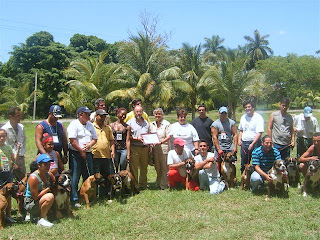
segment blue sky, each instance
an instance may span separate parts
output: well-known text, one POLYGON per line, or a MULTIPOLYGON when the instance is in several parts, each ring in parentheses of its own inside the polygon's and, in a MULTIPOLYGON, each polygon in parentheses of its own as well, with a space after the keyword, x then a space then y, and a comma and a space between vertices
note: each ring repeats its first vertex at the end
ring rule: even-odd
POLYGON ((36 0, 0 0, 0 61, 5 62, 9 59, 12 46, 23 42, 34 33, 42 30, 50 32, 54 37, 55 41, 68 45, 71 37, 76 33, 94 35, 103 39, 110 43, 128 39, 128 31, 135 33, 140 27, 139 16, 141 12, 146 11, 158 17, 160 21, 158 25, 159 32, 171 32, 171 37, 167 43, 170 49, 179 49, 184 41, 194 45, 204 43, 204 37, 210 38, 213 34, 225 39, 224 45, 231 48, 235 48, 239 45, 245 44, 244 35, 253 36, 253 30, 258 29, 262 35, 269 34, 269 45, 274 51, 274 55, 286 56, 288 52, 300 55, 315 55, 315 51, 320 50, 320 0, 257 0, 253 1, 237 0, 230 1, 226 0, 202 0, 198 1, 184 0, 145 0, 139 1, 117 0, 36 0))

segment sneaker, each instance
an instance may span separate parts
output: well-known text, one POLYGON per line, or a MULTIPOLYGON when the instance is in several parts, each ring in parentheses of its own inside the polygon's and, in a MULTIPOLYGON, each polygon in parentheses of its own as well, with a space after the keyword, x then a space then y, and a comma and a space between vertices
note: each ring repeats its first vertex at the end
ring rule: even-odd
POLYGON ((53 224, 47 220, 43 218, 42 217, 39 221, 38 219, 37 225, 45 227, 51 227, 55 224, 53 224))
POLYGON ((81 204, 80 203, 76 203, 72 206, 76 209, 77 209, 81 208, 81 204))
POLYGON ((25 222, 30 222, 31 218, 30 213, 27 213, 25 217, 25 222))
POLYGON ((6 222, 12 224, 18 222, 16 221, 10 217, 9 216, 6 218, 6 222))

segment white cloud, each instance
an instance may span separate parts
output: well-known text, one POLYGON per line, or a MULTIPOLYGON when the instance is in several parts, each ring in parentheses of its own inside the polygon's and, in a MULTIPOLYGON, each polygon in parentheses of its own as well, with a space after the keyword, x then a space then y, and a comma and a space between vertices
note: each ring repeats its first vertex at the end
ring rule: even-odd
POLYGON ((281 35, 285 35, 287 32, 283 30, 280 30, 279 33, 281 35))

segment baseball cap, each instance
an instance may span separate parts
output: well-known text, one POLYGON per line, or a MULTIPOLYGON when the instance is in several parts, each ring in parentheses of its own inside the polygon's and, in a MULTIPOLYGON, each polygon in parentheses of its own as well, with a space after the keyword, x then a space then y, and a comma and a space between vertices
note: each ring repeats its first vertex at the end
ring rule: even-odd
POLYGON ((57 105, 52 105, 49 110, 50 113, 57 118, 61 118, 62 116, 61 111, 61 107, 57 105))
POLYGON ((96 114, 99 115, 108 115, 108 113, 103 109, 98 109, 97 111, 96 109, 96 114))
POLYGON ((77 112, 77 116, 79 113, 85 112, 83 113, 90 113, 93 111, 91 110, 87 107, 85 106, 83 106, 78 108, 76 114, 77 112))
POLYGON ((47 154, 40 154, 36 159, 36 163, 42 163, 40 162, 44 163, 49 162, 53 162, 52 158, 47 154))
POLYGON ((185 143, 183 139, 181 138, 176 138, 173 143, 174 145, 178 145, 181 146, 181 147, 185 145, 185 143))
POLYGON ((222 106, 221 108, 220 106, 219 112, 220 114, 224 112, 228 113, 228 108, 224 106, 222 106))
POLYGON ((312 115, 312 108, 308 106, 304 108, 304 116, 307 117, 311 117, 312 115))

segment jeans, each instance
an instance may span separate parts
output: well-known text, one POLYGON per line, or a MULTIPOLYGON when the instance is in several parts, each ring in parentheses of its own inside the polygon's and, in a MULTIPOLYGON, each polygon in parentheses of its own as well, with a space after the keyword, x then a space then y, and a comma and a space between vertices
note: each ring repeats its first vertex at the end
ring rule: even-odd
POLYGON ((119 164, 120 166, 120 171, 122 170, 126 170, 127 166, 127 149, 117 149, 115 152, 115 164, 114 162, 115 166, 116 172, 118 172, 119 164))
POLYGON ((215 194, 221 193, 224 189, 225 187, 225 183, 220 181, 220 179, 215 177, 212 177, 210 173, 207 173, 205 169, 201 169, 200 171, 199 169, 199 175, 200 189, 203 190, 210 190, 210 194, 214 195, 215 194))
POLYGON ((80 178, 81 174, 84 182, 89 176, 94 174, 93 165, 93 158, 92 153, 87 152, 86 154, 86 158, 85 160, 83 159, 78 151, 70 150, 69 159, 69 169, 72 171, 71 176, 71 190, 70 199, 72 203, 78 202, 78 186, 80 178))
POLYGON ((264 184, 264 180, 260 174, 255 171, 254 171, 251 176, 250 181, 251 191, 253 192, 257 190, 259 186, 263 186, 264 184))
POLYGON ((297 143, 297 159, 299 159, 303 153, 305 153, 309 147, 313 144, 313 139, 311 138, 297 137, 296 141, 297 143))
POLYGON ((250 164, 251 159, 253 150, 258 147, 261 146, 261 142, 259 139, 255 144, 252 150, 250 152, 248 149, 249 145, 253 142, 251 141, 242 141, 241 148, 241 174, 244 171, 245 167, 246 164, 250 164))
POLYGON ((290 146, 286 145, 281 145, 274 143, 273 142, 273 147, 277 149, 277 151, 278 149, 281 155, 281 159, 283 159, 283 160, 290 156, 290 146))
POLYGON ((95 158, 93 159, 94 169, 94 173, 100 173, 106 181, 106 186, 105 188, 101 186, 98 187, 99 197, 106 197, 108 193, 109 196, 110 194, 111 189, 110 186, 110 182, 108 181, 108 177, 109 175, 114 173, 114 168, 113 163, 111 158, 95 158))

